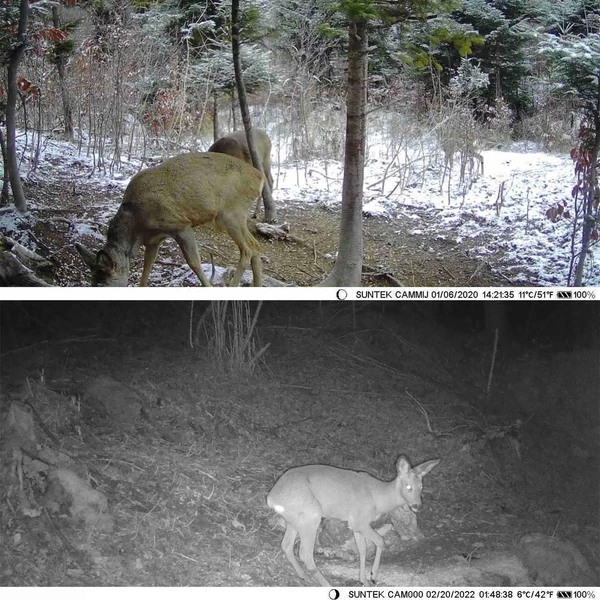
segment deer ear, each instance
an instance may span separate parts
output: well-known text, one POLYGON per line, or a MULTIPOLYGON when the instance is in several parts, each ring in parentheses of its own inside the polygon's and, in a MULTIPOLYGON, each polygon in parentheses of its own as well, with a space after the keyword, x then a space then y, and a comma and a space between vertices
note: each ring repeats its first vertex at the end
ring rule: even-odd
POLYGON ((411 470, 411 466, 406 456, 402 455, 398 458, 396 466, 398 474, 405 475, 411 470))
POLYGON ((92 270, 95 270, 97 265, 96 254, 88 249, 82 245, 76 242, 75 246, 76 250, 77 250, 86 266, 92 270))
POLYGON ((413 470, 417 476, 421 478, 423 477, 441 461, 438 459, 436 460, 431 460, 416 466, 413 470))
POLYGON ((107 252, 103 250, 100 250, 96 257, 97 268, 104 272, 108 273, 114 271, 115 264, 113 260, 107 252))

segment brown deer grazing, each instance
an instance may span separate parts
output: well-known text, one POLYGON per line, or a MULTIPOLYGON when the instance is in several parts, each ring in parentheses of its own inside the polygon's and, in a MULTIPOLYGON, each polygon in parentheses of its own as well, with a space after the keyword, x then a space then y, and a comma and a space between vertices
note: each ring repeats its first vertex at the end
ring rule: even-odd
POLYGON ((255 168, 224 154, 212 153, 192 153, 177 156, 136 174, 127 186, 122 203, 109 225, 106 244, 97 254, 76 243, 76 248, 92 272, 92 285, 127 286, 130 263, 141 245, 145 246, 144 263, 140 286, 147 286, 150 271, 156 259, 160 244, 168 237, 175 239, 182 251, 186 261, 205 287, 211 285, 203 272, 193 228, 202 225, 212 225, 219 230, 226 230, 240 250, 240 259, 229 285, 239 285, 243 272, 251 263, 254 286, 262 286, 262 268, 259 244, 250 232, 247 224, 248 212, 256 197, 260 196, 264 182, 263 175, 255 168))
MULTIPOLYGON (((228 134, 216 140, 208 150, 208 152, 214 152, 226 154, 242 160, 252 166, 252 161, 249 152, 245 130, 240 130, 228 134)), ((262 166, 270 191, 273 192, 273 180, 271 172, 271 164, 270 160, 271 148, 271 141, 267 134, 263 130, 256 128, 252 128, 253 138, 257 152, 261 160, 262 166)), ((259 198, 256 206, 255 213, 258 212, 260 200, 259 198)))

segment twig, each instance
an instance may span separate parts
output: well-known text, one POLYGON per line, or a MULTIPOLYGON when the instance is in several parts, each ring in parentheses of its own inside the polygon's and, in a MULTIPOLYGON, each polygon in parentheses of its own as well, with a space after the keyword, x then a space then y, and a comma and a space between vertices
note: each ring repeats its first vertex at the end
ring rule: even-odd
POLYGON ((528 234, 529 230, 529 221, 530 201, 530 189, 528 186, 526 196, 526 222, 525 233, 528 234))
MULTIPOLYGON (((478 259, 489 268, 492 273, 496 274, 504 279, 513 286, 513 283, 511 279, 505 275, 497 268, 492 266, 489 261, 486 260, 482 258, 478 259)), ((467 254, 468 253, 464 253, 462 254, 468 258, 473 258, 467 254)))
POLYGON ((435 434, 431 427, 430 422, 427 411, 426 411, 422 405, 408 390, 405 390, 405 392, 418 406, 420 410, 420 411, 424 416, 426 420, 427 427, 429 432, 435 435, 435 434))
POLYGON ((479 262, 475 270, 470 277, 468 281, 470 283, 479 273, 484 263, 483 262, 479 262))
POLYGON ((176 552, 173 552, 174 554, 192 562, 197 563, 199 563, 199 561, 197 560, 180 553, 176 552))
POLYGON ((486 394, 489 398, 490 391, 493 375, 494 370, 497 351, 499 334, 499 330, 500 329, 496 328, 494 334, 494 342, 493 347, 492 358, 488 380, 486 391, 486 394))
POLYGON ((332 177, 313 168, 312 168, 308 170, 308 174, 310 177, 313 173, 322 177, 327 181, 330 180, 338 181, 340 179, 337 177, 332 177))
POLYGON ((250 360, 250 365, 251 367, 256 364, 259 359, 266 351, 270 346, 272 344, 268 343, 264 347, 259 350, 250 360))
MULTIPOLYGON (((241 355, 243 356, 251 340, 258 318, 260 312, 262 307, 263 301, 259 301, 259 302, 246 336, 246 338, 243 343, 241 351, 241 355)), ((264 347, 260 354, 266 350, 264 347)), ((256 359, 259 357, 257 356, 254 358, 256 359)))
POLYGON ((374 278, 381 278, 386 280, 390 282, 397 287, 405 287, 403 283, 401 282, 388 272, 371 272, 370 275, 374 278))
POLYGON ((68 219, 64 217, 57 216, 57 217, 44 218, 43 221, 46 223, 60 222, 65 223, 71 228, 74 228, 74 224, 73 221, 68 219))
POLYGON ((442 264, 442 269, 450 276, 452 280, 456 280, 456 277, 443 265, 442 264))
POLYGON ((502 207, 504 203, 504 199, 505 187, 506 181, 502 181, 499 185, 496 201, 494 205, 496 210, 496 214, 499 216, 502 207))

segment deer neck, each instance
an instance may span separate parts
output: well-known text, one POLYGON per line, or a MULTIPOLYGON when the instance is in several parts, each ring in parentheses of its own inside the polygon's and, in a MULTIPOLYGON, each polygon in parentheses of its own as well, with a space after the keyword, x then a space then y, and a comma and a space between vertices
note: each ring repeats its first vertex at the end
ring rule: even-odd
POLYGON ((403 503, 403 500, 400 493, 400 482, 397 480, 389 482, 381 482, 374 497, 375 498, 377 511, 379 515, 388 513, 394 510, 403 503))
POLYGON ((141 244, 141 240, 137 230, 134 213, 131 206, 127 203, 123 203, 119 208, 115 217, 111 220, 108 231, 105 249, 117 262, 127 261, 127 269, 129 266, 129 262, 137 253, 141 244))

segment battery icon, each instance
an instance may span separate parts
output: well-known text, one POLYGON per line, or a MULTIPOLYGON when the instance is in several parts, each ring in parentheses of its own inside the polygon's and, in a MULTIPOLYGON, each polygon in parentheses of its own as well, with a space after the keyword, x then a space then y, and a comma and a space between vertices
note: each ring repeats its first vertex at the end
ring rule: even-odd
POLYGON ((572 591, 557 591, 557 598, 572 598, 572 591))
MULTIPOLYGON (((565 291, 567 290, 559 291, 561 290, 557 291, 557 299, 572 299, 572 291, 565 291)), ((572 597, 570 596, 564 596, 567 597, 572 597)))

